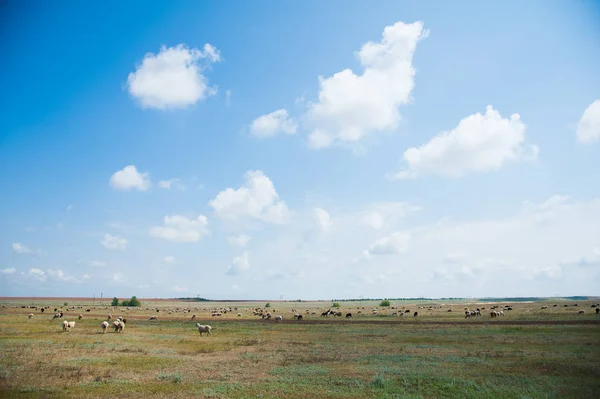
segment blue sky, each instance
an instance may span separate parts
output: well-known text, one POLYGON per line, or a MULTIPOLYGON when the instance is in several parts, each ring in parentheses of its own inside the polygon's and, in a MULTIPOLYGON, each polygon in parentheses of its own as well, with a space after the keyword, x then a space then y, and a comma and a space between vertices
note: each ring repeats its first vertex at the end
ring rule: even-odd
POLYGON ((196 295, 213 298, 312 298, 433 296, 598 295, 600 275, 600 105, 600 5, 592 1, 546 1, 444 4, 429 2, 237 3, 178 2, 72 3, 30 6, 11 1, 0 7, 0 51, 5 55, 0 70, 0 295, 111 296, 166 297, 196 295))

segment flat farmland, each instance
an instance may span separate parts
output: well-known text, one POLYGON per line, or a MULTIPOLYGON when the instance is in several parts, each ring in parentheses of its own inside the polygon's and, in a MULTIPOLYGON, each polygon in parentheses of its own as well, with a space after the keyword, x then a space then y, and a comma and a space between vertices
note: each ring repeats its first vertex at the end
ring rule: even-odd
POLYGON ((196 302, 142 299, 142 308, 111 307, 108 302, 82 298, 35 298, 1 298, 0 303, 0 388, 2 397, 94 398, 108 396, 182 398, 281 398, 374 398, 471 398, 596 398, 600 392, 600 317, 592 307, 597 301, 571 301, 553 300, 522 303, 491 303, 459 301, 392 301, 391 308, 381 308, 376 301, 340 302, 342 317, 320 315, 332 306, 331 302, 271 302, 271 308, 264 308, 265 302, 196 302), (126 317, 127 323, 123 333, 101 332, 100 324, 109 315, 126 317), (283 317, 283 321, 265 320, 253 314, 254 307, 283 317), (196 321, 214 327, 210 336, 200 336, 195 326, 196 321), (489 314, 492 306, 513 308, 493 320, 489 314), (63 332, 61 325, 64 319, 77 322, 73 331, 63 332), (484 309, 481 316, 465 318, 464 310, 484 309), (53 319, 54 308, 62 308, 63 318, 53 319), (293 313, 302 314, 303 320, 294 320, 293 313), (51 306, 42 314, 40 306, 51 306), (222 316, 210 316, 218 310, 222 316))

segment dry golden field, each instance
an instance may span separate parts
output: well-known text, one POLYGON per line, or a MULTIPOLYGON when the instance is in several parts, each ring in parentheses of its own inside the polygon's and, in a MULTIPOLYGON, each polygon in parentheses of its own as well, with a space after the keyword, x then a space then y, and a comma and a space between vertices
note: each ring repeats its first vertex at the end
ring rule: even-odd
POLYGON ((100 301, 83 298, 35 298, 2 298, 0 312, 0 392, 2 397, 95 398, 99 397, 224 398, 318 398, 329 397, 358 398, 436 398, 441 397, 464 398, 600 398, 600 317, 591 306, 600 300, 575 301, 553 300, 524 303, 488 303, 460 301, 393 301, 388 309, 372 301, 340 302, 341 308, 331 308, 332 302, 271 302, 271 308, 264 309, 265 302, 195 302, 143 299, 141 308, 110 307, 109 300, 100 301), (126 317, 127 323, 123 333, 101 332, 100 324, 109 315, 126 317), (265 320, 252 314, 255 307, 283 316, 283 321, 265 320), (513 308, 493 320, 488 313, 493 305, 513 308), (195 322, 212 325, 212 335, 200 337, 195 322), (464 309, 483 308, 482 316, 465 318, 464 309), (63 319, 77 322, 73 331, 62 332, 63 319), (328 308, 341 311, 344 317, 320 316, 328 308), (53 319, 54 309, 63 307, 64 318, 53 319), (30 306, 50 306, 44 313, 30 306), (303 316, 303 320, 293 320, 294 310, 303 316), (222 316, 210 316, 216 310, 221 310, 222 316), (402 311, 405 316, 391 315, 402 311))

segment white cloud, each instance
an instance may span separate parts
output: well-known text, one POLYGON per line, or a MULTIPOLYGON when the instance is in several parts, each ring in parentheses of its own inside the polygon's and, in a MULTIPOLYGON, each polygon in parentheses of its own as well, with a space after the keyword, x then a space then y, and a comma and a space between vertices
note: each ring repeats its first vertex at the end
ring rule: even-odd
POLYGON ((188 288, 185 287, 175 286, 173 288, 174 291, 182 293, 180 292, 187 292, 189 291, 188 288))
POLYGON ((271 113, 260 116, 253 121, 250 126, 250 135, 257 138, 267 138, 272 137, 280 133, 291 135, 296 133, 297 127, 296 121, 288 116, 288 111, 282 108, 271 113))
POLYGON ((38 268, 31 268, 28 273, 29 276, 36 279, 40 281, 46 281, 47 277, 46 273, 42 270, 38 268))
POLYGON ((246 246, 249 242, 251 238, 251 237, 245 234, 242 234, 238 236, 231 236, 227 238, 229 243, 233 246, 242 247, 242 248, 246 246))
POLYGON ((181 190, 181 191, 185 191, 186 187, 180 180, 181 179, 173 178, 172 179, 164 180, 159 181, 158 186, 161 188, 166 189, 170 189, 173 187, 175 187, 181 190))
POLYGON ((49 269, 47 274, 52 277, 58 280, 68 282, 74 282, 79 283, 80 281, 74 277, 69 275, 68 275, 61 270, 57 270, 49 269))
POLYGON ((107 263, 103 261, 93 260, 89 261, 88 260, 88 264, 92 267, 103 267, 107 265, 107 263))
POLYGON ((106 233, 101 243, 106 249, 113 250, 124 251, 127 247, 128 243, 127 239, 116 236, 111 236, 113 235, 106 233))
POLYGON ((368 42, 355 54, 364 68, 363 75, 356 75, 348 68, 328 78, 319 77, 320 90, 318 103, 308 104, 307 119, 312 128, 309 138, 309 145, 313 148, 322 148, 337 143, 349 143, 356 142, 375 132, 388 131, 397 128, 401 118, 398 108, 410 102, 414 83, 415 70, 412 64, 412 60, 418 41, 428 35, 428 31, 424 30, 422 22, 409 24, 398 22, 393 25, 385 27, 381 41, 377 43, 368 42))
POLYGON ((69 204, 66 209, 68 211, 72 210, 73 206, 70 204, 69 204))
POLYGON ((147 53, 135 72, 129 73, 127 85, 129 93, 140 101, 142 107, 147 108, 167 109, 172 108, 184 108, 217 93, 217 88, 209 86, 203 72, 207 66, 221 60, 220 54, 216 48, 207 43, 202 50, 194 48, 190 49, 183 44, 169 48, 162 46, 159 54, 147 53))
POLYGON ((383 237, 374 242, 364 253, 365 257, 369 257, 372 255, 377 255, 400 254, 408 251, 410 240, 411 238, 409 234, 400 232, 394 232, 388 236, 383 237))
POLYGON ((368 226, 374 229, 381 229, 387 226, 395 224, 399 220, 410 214, 420 211, 422 207, 403 202, 379 202, 369 206, 367 210, 363 212, 363 223, 368 226))
POLYGON ((590 144, 599 140, 600 140, 600 98, 588 106, 584 112, 577 126, 577 131, 576 133, 578 142, 586 144, 590 144))
POLYGON ((403 156, 407 168, 392 177, 398 179, 414 178, 421 174, 428 173, 433 173, 450 177, 459 177, 469 172, 482 172, 499 169, 507 163, 537 158, 538 149, 535 145, 525 145, 525 134, 526 126, 522 123, 519 114, 512 114, 509 120, 504 118, 491 106, 487 106, 485 114, 477 113, 464 118, 455 129, 441 133, 422 146, 406 150, 403 156))
POLYGON ((21 254, 28 253, 33 253, 33 252, 30 248, 20 243, 16 242, 12 244, 12 248, 14 252, 21 254))
POLYGON ((173 264, 175 261, 175 257, 173 256, 167 256, 163 258, 163 263, 168 264, 173 264))
POLYGON ((129 165, 118 171, 113 174, 110 179, 110 183, 113 188, 120 190, 126 190, 135 189, 139 191, 146 191, 150 187, 151 183, 148 173, 139 173, 134 165, 129 165))
POLYGON ((226 90, 225 95, 226 93, 225 103, 228 108, 231 104, 231 94, 232 94, 231 90, 226 90))
POLYGON ((272 182, 261 170, 245 172, 245 183, 237 190, 230 188, 220 192, 209 204, 220 218, 234 220, 246 217, 263 221, 268 223, 281 224, 287 222, 290 216, 290 212, 285 202, 280 200, 272 182))
POLYGON ((320 208, 315 208, 314 210, 314 214, 315 218, 320 230, 324 232, 328 232, 331 230, 332 226, 332 222, 330 216, 324 209, 320 208))
POLYGON ((118 272, 117 272, 113 274, 112 277, 113 282, 120 283, 124 282, 124 276, 122 273, 118 272))
POLYGON ((9 267, 9 268, 0 269, 0 274, 8 275, 10 274, 14 274, 16 271, 17 270, 13 267, 9 267))
POLYGON ((149 230, 149 234, 154 237, 161 238, 174 242, 197 242, 210 232, 207 228, 208 222, 206 217, 202 215, 199 216, 195 219, 190 219, 181 215, 166 215, 163 220, 165 226, 153 227, 149 230))
POLYGON ((233 259, 232 264, 228 269, 226 274, 233 275, 235 275, 250 268, 249 257, 248 252, 244 252, 242 255, 233 259))

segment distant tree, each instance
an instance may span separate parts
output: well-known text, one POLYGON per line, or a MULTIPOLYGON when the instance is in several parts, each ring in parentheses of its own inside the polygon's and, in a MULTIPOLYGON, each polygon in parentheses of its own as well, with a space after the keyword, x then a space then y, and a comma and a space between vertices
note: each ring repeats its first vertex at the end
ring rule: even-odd
POLYGON ((117 297, 114 297, 111 303, 111 306, 119 306, 119 301, 117 297))
POLYGON ((265 308, 270 308, 271 306, 271 304, 270 303, 266 303, 265 308))
POLYGON ((65 301, 63 306, 68 306, 68 303, 66 302, 65 301))
POLYGON ((138 300, 136 296, 132 296, 132 297, 129 302, 129 306, 134 307, 141 307, 142 305, 140 301, 138 300))
POLYGON ((332 307, 334 308, 338 308, 340 307, 340 303, 338 302, 333 302, 332 307))
MULTIPOLYGON (((129 300, 125 300, 121 302, 120 306, 131 307, 141 307, 142 305, 140 301, 138 300, 136 296, 131 296, 133 297, 129 300)), ((117 299, 117 303, 118 305, 118 301, 117 299)))
POLYGON ((383 307, 387 307, 391 306, 391 302, 389 300, 385 299, 380 302, 379 306, 383 307))

